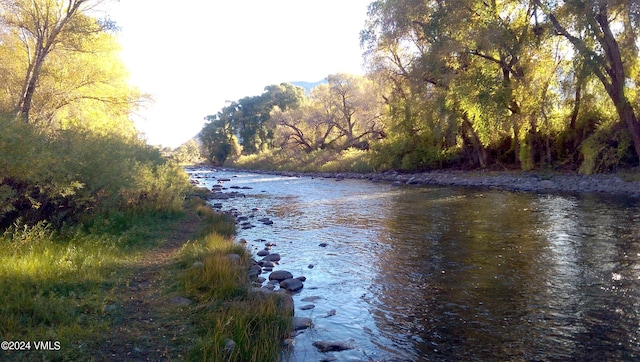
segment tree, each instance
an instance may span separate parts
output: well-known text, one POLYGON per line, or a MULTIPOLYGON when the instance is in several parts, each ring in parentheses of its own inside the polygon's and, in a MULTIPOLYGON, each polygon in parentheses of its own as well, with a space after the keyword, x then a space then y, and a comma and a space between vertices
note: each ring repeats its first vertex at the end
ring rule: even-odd
MULTIPOLYGON (((209 136, 216 132, 219 136, 213 138, 226 143, 230 141, 233 135, 241 146, 243 154, 254 154, 266 149, 270 146, 274 136, 268 126, 271 112, 275 106, 282 110, 296 108, 304 98, 304 89, 287 83, 283 83, 279 85, 272 85, 265 87, 265 91, 260 96, 247 96, 226 106, 216 116, 206 116, 211 124, 205 125, 204 134, 209 136), (212 133, 213 128, 218 130, 212 133)), ((205 143, 205 148, 214 145, 208 142, 212 139, 208 139, 205 143)))
POLYGON ((195 139, 191 139, 181 145, 172 152, 172 156, 175 160, 177 162, 181 164, 190 164, 197 163, 200 159, 200 148, 198 143, 195 139))
POLYGON ((218 114, 206 117, 207 122, 197 136, 202 145, 202 155, 210 162, 214 164, 221 165, 230 157, 240 154, 240 151, 237 139, 232 132, 231 117, 235 109, 235 103, 232 104, 222 109, 218 114))
POLYGON ((535 5, 540 8, 557 34, 567 39, 573 46, 576 53, 586 67, 599 79, 613 104, 620 120, 626 127, 633 143, 636 155, 640 162, 640 123, 637 115, 638 111, 632 104, 631 94, 637 93, 637 86, 640 74, 639 64, 638 39, 640 31, 640 6, 636 1, 614 0, 604 0, 584 2, 580 1, 566 1, 562 2, 535 0, 535 5))
POLYGON ((34 96, 37 91, 42 73, 48 59, 54 53, 61 53, 83 51, 87 39, 97 35, 107 29, 110 23, 101 23, 85 14, 84 11, 89 9, 98 0, 70 0, 66 1, 52 0, 1 0, 0 5, 0 23, 5 29, 5 33, 16 38, 18 42, 12 42, 13 45, 19 45, 25 56, 21 88, 15 104, 15 111, 26 123, 31 122, 30 117, 34 96))
POLYGON ((309 153, 315 150, 332 147, 341 150, 349 148, 368 149, 373 141, 386 137, 384 126, 384 102, 379 89, 374 82, 364 77, 345 74, 328 75, 328 83, 319 85, 312 89, 308 97, 299 107, 286 110, 275 108, 271 115, 272 120, 271 126, 276 128, 276 134, 280 147, 294 145, 309 153))

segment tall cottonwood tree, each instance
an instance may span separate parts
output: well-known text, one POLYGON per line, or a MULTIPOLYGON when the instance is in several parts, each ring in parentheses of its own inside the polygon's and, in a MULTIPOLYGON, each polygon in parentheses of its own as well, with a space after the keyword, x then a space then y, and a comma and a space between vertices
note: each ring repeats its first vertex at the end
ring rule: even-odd
POLYGON ((107 23, 102 24, 87 15, 83 12, 100 1, 98 0, 1 0, 0 5, 0 23, 5 34, 9 34, 20 41, 14 44, 19 44, 26 57, 24 61, 21 88, 15 104, 15 112, 27 123, 31 121, 30 116, 33 101, 45 65, 51 54, 56 52, 81 51, 86 42, 87 38, 103 32, 107 23))
POLYGON ((637 98, 632 100, 632 94, 637 93, 637 86, 640 79, 640 54, 638 50, 638 38, 640 34, 640 5, 637 1, 621 0, 577 1, 552 1, 534 0, 535 5, 541 10, 541 18, 547 18, 551 28, 559 35, 567 39, 573 46, 577 55, 587 69, 599 79, 611 100, 622 123, 626 126, 638 158, 640 161, 640 123, 638 116, 637 98))
MULTIPOLYGON (((393 122, 419 142, 427 136, 435 147, 447 147, 451 144, 437 134, 448 135, 444 130, 455 129, 463 144, 472 144, 482 166, 484 147, 500 148, 504 152, 504 140, 510 139, 512 146, 509 152, 525 168, 534 167, 534 162, 551 162, 553 133, 562 133, 564 128, 575 129, 590 72, 600 80, 607 92, 638 153, 639 127, 632 99, 638 83, 638 26, 640 7, 636 1, 573 1, 509 0, 499 1, 465 0, 456 1, 380 0, 370 4, 368 26, 361 34, 371 75, 386 82, 393 91, 388 96, 391 105, 393 122), (567 51, 570 44, 574 46, 575 52, 567 51)), ((397 147, 401 156, 406 150, 397 147)))
POLYGON ((312 89, 308 97, 298 108, 286 110, 277 108, 272 112, 271 123, 275 130, 276 138, 279 146, 284 147, 288 145, 298 147, 308 153, 320 149, 332 148, 341 150, 349 148, 368 149, 373 141, 386 137, 384 117, 385 113, 385 105, 378 86, 371 80, 364 77, 347 74, 335 74, 327 77, 327 83, 319 85, 312 89))
MULTIPOLYGON (((237 141, 241 144, 243 154, 252 154, 257 153, 269 147, 274 137, 272 129, 268 127, 271 111, 276 107, 285 110, 292 108, 297 108, 304 97, 304 89, 288 83, 267 86, 262 94, 257 96, 247 96, 237 101, 231 102, 215 115, 210 115, 205 118, 208 122, 203 128, 200 135, 205 147, 218 149, 216 142, 220 141, 227 145, 237 141), (206 138, 206 143, 203 138, 206 138)), ((230 147, 223 150, 231 151, 230 147)))

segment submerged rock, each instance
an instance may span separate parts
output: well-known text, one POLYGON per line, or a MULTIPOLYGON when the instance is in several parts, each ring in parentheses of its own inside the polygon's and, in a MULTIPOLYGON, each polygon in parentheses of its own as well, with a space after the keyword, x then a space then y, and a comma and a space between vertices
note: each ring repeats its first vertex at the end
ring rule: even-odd
POLYGON ((280 254, 276 253, 272 253, 274 254, 270 254, 264 257, 262 260, 266 261, 270 261, 275 262, 279 261, 281 258, 280 254))
POLYGON ((327 352, 337 352, 341 351, 348 350, 355 348, 353 345, 347 342, 329 341, 317 341, 313 342, 313 346, 315 346, 319 351, 324 353, 327 352))

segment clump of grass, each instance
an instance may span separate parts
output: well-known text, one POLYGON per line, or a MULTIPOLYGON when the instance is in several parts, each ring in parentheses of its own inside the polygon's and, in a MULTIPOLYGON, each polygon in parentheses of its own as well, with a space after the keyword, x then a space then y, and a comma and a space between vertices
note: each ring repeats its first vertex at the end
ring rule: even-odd
POLYGON ((276 361, 281 351, 281 344, 279 343, 290 331, 289 323, 290 317, 279 301, 277 295, 263 295, 262 298, 246 298, 227 303, 221 306, 216 303, 210 303, 205 306, 198 315, 201 338, 189 356, 191 360, 229 361, 276 361), (235 343, 234 348, 229 348, 229 339, 235 343))
POLYGON ((196 206, 196 213, 202 221, 202 227, 200 231, 200 236, 205 237, 211 234, 217 234, 227 238, 235 235, 235 225, 231 216, 223 213, 214 212, 211 207, 205 204, 196 206))
POLYGON ((196 241, 185 244, 180 252, 180 264, 185 268, 181 277, 180 288, 190 299, 198 301, 199 306, 192 320, 198 329, 199 341, 189 355, 189 360, 234 361, 276 361, 280 352, 280 342, 290 331, 290 311, 282 300, 282 296, 259 293, 249 293, 250 288, 248 276, 250 261, 248 253, 242 245, 234 244, 230 237, 230 228, 235 229, 233 221, 217 213, 203 209, 197 209, 201 218, 214 225, 204 229, 210 232, 196 241), (210 230, 221 230, 227 235, 221 235, 210 230), (230 349, 229 340, 233 341, 234 347, 230 349))

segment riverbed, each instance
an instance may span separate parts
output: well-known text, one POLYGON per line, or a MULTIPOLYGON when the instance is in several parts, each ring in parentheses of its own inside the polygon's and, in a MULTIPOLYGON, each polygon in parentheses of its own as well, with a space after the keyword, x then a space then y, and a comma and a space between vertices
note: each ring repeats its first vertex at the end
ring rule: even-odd
POLYGON ((640 358, 640 200, 631 197, 585 193, 573 195, 425 185, 394 186, 390 183, 352 179, 274 175, 232 171, 192 170, 192 176, 204 187, 223 186, 221 192, 235 196, 210 201, 216 208, 248 217, 245 225, 238 227, 237 240, 245 239, 254 256, 272 242, 271 252, 282 255, 274 270, 284 270, 306 278, 303 289, 293 294, 296 316, 311 319, 314 325, 295 334, 293 349, 285 357, 292 361, 338 360, 342 361, 557 360, 624 360, 640 358), (322 352, 312 343, 320 341, 337 341, 350 348, 337 352, 322 352))

